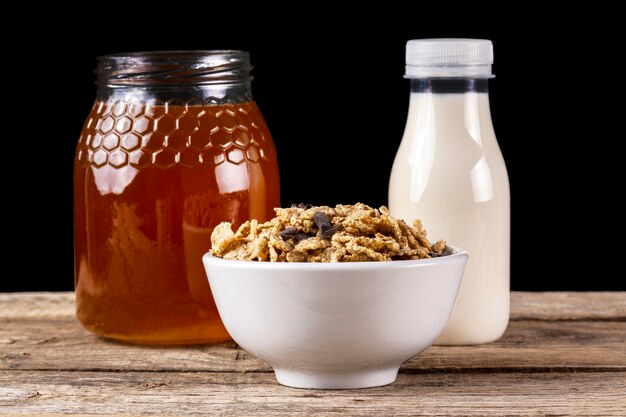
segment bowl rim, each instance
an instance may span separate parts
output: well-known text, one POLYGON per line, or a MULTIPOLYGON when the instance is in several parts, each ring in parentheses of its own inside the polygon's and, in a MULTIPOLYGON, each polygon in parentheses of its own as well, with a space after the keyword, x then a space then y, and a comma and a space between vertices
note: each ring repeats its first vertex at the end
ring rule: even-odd
POLYGON ((356 270, 365 269, 369 270, 376 269, 401 268, 424 266, 428 266, 461 262, 469 256, 468 252, 461 248, 447 244, 445 250, 451 252, 447 255, 435 258, 408 260, 381 261, 341 262, 318 263, 310 262, 266 262, 234 260, 228 260, 214 256, 208 252, 202 256, 203 263, 222 267, 250 269, 286 269, 303 270, 307 269, 326 270, 356 270))

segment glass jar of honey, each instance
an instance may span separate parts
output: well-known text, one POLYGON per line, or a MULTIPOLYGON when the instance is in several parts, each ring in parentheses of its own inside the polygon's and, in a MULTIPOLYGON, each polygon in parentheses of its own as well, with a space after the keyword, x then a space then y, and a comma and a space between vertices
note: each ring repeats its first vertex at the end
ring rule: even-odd
POLYGON ((230 339, 217 313, 200 257, 210 249, 210 233, 222 221, 232 222, 236 226, 251 218, 265 221, 273 216, 272 209, 280 205, 278 169, 275 148, 266 124, 251 95, 249 55, 242 51, 177 51, 121 54, 100 57, 97 72, 98 91, 96 101, 85 123, 77 146, 74 175, 75 279, 77 317, 85 328, 98 335, 131 342, 150 344, 185 344, 215 342, 230 339))

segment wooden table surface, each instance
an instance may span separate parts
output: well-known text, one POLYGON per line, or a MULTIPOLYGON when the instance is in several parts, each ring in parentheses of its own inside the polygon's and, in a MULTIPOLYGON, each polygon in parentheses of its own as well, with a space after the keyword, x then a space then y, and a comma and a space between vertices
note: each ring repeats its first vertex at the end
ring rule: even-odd
POLYGON ((385 387, 357 390, 308 390, 288 388, 278 385, 269 366, 234 345, 182 347, 140 347, 103 340, 84 331, 74 318, 73 293, 30 293, 0 294, 0 415, 25 414, 181 415, 268 416, 445 416, 474 415, 626 416, 626 293, 512 293, 511 321, 505 336, 496 343, 479 346, 453 347, 431 347, 402 366, 396 383, 385 387))

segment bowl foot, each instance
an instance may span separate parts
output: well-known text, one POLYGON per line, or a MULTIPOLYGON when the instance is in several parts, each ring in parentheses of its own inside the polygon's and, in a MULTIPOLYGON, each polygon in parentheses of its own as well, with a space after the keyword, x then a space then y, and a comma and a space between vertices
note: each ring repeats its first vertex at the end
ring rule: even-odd
POLYGON ((286 369, 274 368, 277 381, 283 385, 298 388, 323 389, 347 389, 366 388, 387 385, 393 383, 396 379, 399 368, 399 365, 386 368, 369 369, 365 368, 329 371, 323 370, 299 369, 286 369))

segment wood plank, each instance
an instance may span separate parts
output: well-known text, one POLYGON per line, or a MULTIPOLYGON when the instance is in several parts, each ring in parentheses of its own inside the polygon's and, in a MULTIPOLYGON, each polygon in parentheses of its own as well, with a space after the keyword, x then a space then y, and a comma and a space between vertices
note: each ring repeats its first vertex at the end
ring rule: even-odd
POLYGON ((626 292, 511 292, 511 320, 609 320, 626 321, 626 292))
POLYGON ((23 292, 21 293, 0 293, 0 320, 9 319, 42 318, 50 319, 75 317, 74 298, 74 292, 23 292))
POLYGON ((0 413, 74 413, 186 415, 306 416, 374 416, 389 415, 400 416, 465 415, 472 416, 515 415, 624 416, 626 412, 626 387, 624 375, 613 373, 459 374, 400 375, 397 382, 389 386, 362 390, 320 391, 287 388, 277 384, 271 374, 256 373, 242 374, 221 373, 53 372, 12 372, 0 371, 0 386, 15 393, 9 397, 0 397, 0 413))
POLYGON ((175 415, 317 415, 321 416, 386 415, 626 415, 626 293, 512 293, 512 321, 503 339, 490 345, 463 347, 432 347, 405 364, 395 385, 367 390, 329 391, 299 390, 278 386, 268 365, 232 345, 184 347, 140 347, 108 341, 94 336, 82 329, 74 317, 73 293, 26 293, 22 294, 0 294, 0 415, 56 413, 175 415))
MULTIPOLYGON (((75 318, 49 320, 38 319, 18 320, 3 320, 0 330, 0 369, 43 370, 100 370, 169 371, 270 372, 271 368, 264 362, 229 344, 212 346, 174 347, 143 347, 114 342, 91 335, 80 326, 75 318)), ((626 322, 600 321, 584 322, 580 321, 550 322, 551 321, 512 321, 504 337, 496 343, 477 346, 443 347, 433 346, 404 365, 401 372, 461 372, 472 369, 525 371, 594 370, 626 370, 626 322)))
MULTIPOLYGON (((511 320, 626 320, 626 292, 511 292, 511 320)), ((0 293, 0 320, 11 318, 58 318, 74 316, 74 292, 36 293, 0 293)))

